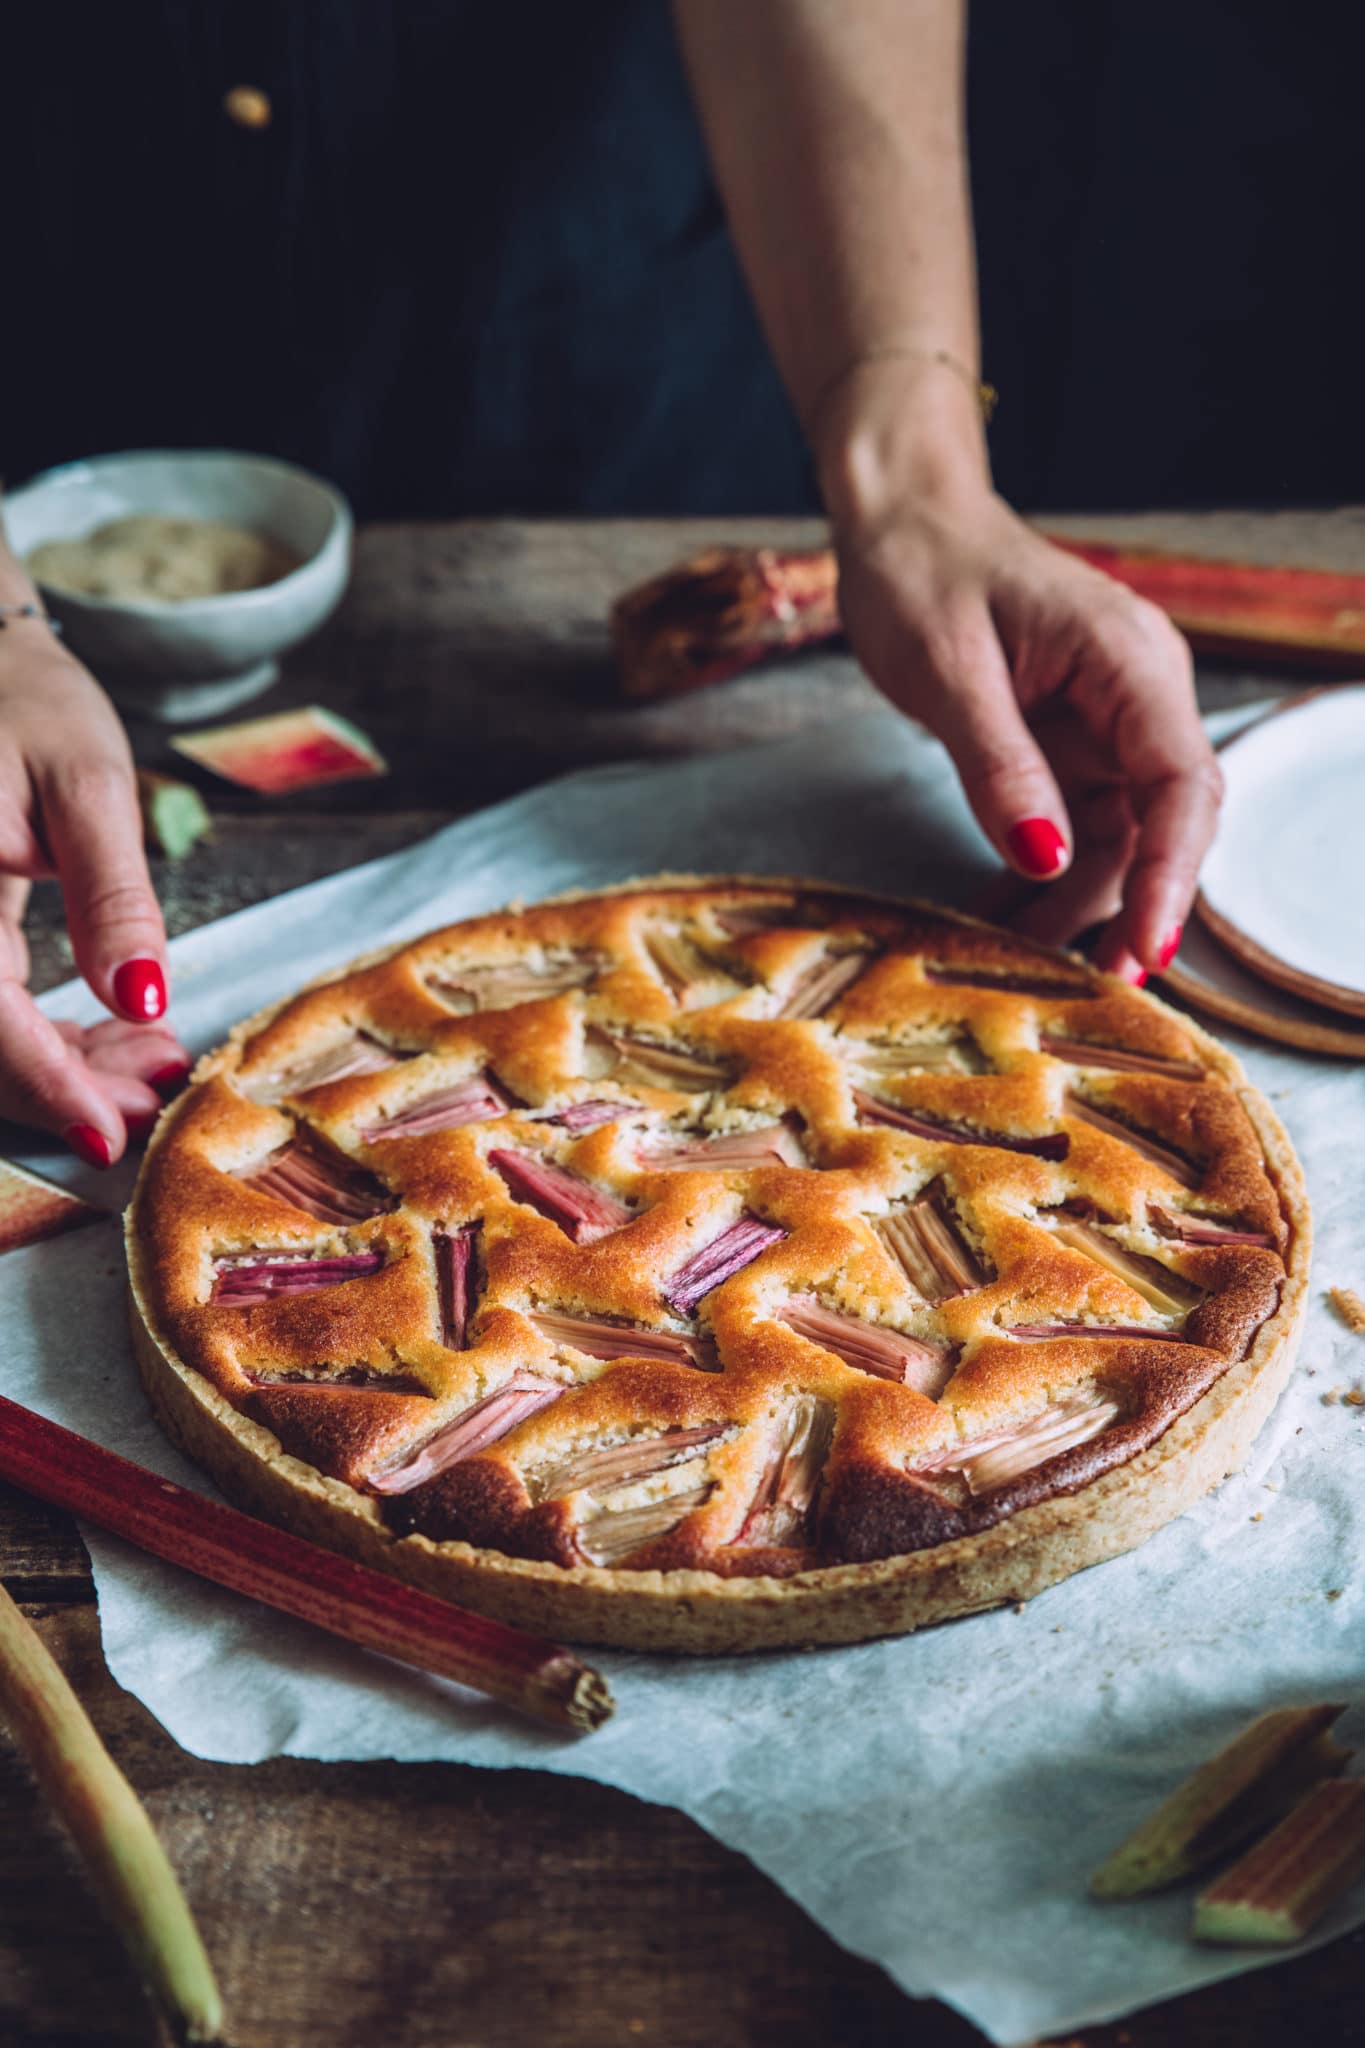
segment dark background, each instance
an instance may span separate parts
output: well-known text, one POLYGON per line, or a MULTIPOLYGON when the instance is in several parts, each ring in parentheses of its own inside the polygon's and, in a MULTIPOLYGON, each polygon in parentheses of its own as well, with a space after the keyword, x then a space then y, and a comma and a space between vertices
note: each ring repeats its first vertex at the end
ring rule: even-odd
MULTIPOLYGON (((365 516, 792 511, 815 506, 809 467, 753 319, 711 186, 663 0, 275 0, 43 0, 8 13, 0 158, 7 208, 0 468, 12 482, 49 463, 122 446, 230 445, 281 453, 336 477, 365 516), (236 127, 222 111, 223 91, 244 82, 270 93, 275 117, 263 132, 236 127)), ((987 373, 1003 393, 991 440, 998 483, 1028 509, 1339 502, 1363 495, 1365 392, 1358 374, 1365 139, 1355 10, 1297 0, 977 0, 971 15, 970 117, 987 373)))

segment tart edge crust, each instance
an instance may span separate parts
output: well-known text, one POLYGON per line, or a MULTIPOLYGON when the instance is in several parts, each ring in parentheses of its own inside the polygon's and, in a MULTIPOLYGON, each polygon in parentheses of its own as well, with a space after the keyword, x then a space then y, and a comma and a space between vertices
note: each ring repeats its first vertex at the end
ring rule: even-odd
MULTIPOLYGON (((125 1220, 133 1349, 148 1402, 169 1438, 243 1507, 312 1541, 481 1612, 543 1634, 597 1646, 716 1655, 854 1642, 892 1635, 1033 1596, 1079 1570, 1136 1547, 1243 1466, 1293 1367, 1306 1309, 1311 1223, 1306 1188, 1286 1131, 1232 1054, 1184 1013, 1173 1013, 1216 1070, 1234 1087, 1256 1131, 1289 1228, 1282 1299, 1241 1359, 1147 1451, 1074 1493, 1056 1495, 973 1537, 875 1562, 817 1567, 779 1580, 552 1565, 458 1542, 393 1534, 374 1501, 283 1451, 273 1433, 243 1415, 157 1335, 143 1284, 136 1189, 125 1220)), ((803 877, 666 874, 561 894, 550 903, 671 886, 815 890, 898 907, 925 908, 969 927, 994 928, 961 912, 803 877)), ((224 1047, 198 1062, 196 1081, 218 1071, 228 1051, 285 1006, 281 1001, 234 1027, 224 1047)), ((408 938, 359 957, 305 986, 320 987, 402 950, 408 938)), ((160 1121, 152 1147, 174 1126, 174 1110, 160 1121)))

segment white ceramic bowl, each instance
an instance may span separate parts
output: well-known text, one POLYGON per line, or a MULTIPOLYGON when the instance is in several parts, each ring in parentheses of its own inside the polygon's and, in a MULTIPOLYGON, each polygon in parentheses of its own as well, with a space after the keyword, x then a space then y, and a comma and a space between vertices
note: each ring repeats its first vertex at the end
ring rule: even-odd
POLYGON ((277 676, 276 658, 321 625, 338 603, 348 579, 353 523, 348 504, 332 486, 302 470, 270 458, 224 451, 151 451, 97 457, 48 470, 4 498, 4 522, 11 550, 23 557, 45 541, 77 539, 115 518, 146 513, 214 519, 269 534, 301 557, 299 567, 269 586, 184 602, 120 601, 77 595, 40 583, 45 606, 62 627, 67 643, 124 708, 175 723, 214 715, 267 689, 277 676))

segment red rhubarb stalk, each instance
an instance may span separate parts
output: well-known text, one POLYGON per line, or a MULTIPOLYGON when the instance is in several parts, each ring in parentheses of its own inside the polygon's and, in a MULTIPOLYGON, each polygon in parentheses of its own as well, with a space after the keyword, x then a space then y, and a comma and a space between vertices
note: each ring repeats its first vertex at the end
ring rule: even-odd
POLYGON ((491 1120, 504 1115, 512 1104, 488 1074, 478 1074, 458 1083, 418 1098, 390 1116, 364 1129, 360 1134, 366 1143, 397 1138, 413 1138, 439 1131, 491 1120))
POLYGON ((451 1232, 439 1229, 432 1232, 432 1247, 436 1269, 441 1319, 441 1341, 449 1350, 465 1350, 472 1291, 471 1283, 477 1225, 470 1225, 451 1232))
POLYGON ((220 1261, 216 1268, 211 1299, 216 1306, 243 1307, 286 1296, 295 1297, 311 1294, 378 1271, 386 1263, 382 1250, 319 1258, 304 1254, 280 1253, 220 1261))
POLYGON ((494 1149, 488 1153, 489 1164, 498 1172, 516 1198, 529 1204, 560 1226, 578 1244, 590 1243, 631 1220, 631 1212, 624 1204, 565 1169, 533 1155, 507 1149, 494 1149))
POLYGON ((678 1270, 665 1288, 665 1298, 679 1314, 689 1314, 708 1293, 751 1263, 765 1250, 788 1236, 786 1231, 746 1213, 717 1237, 694 1253, 678 1270))
POLYGON ((356 1223, 392 1210, 397 1202, 374 1176, 311 1136, 300 1134, 270 1155, 261 1165, 238 1176, 245 1185, 328 1223, 356 1223))
POLYGON ((518 1370, 497 1390, 475 1402, 415 1449, 405 1449, 398 1458, 377 1465, 366 1476, 370 1489, 385 1496, 404 1494, 493 1445, 565 1392, 564 1385, 518 1370))
POLYGON ((952 1366, 948 1349, 827 1308, 810 1296, 795 1297, 777 1311, 777 1319, 810 1341, 834 1353, 849 1367, 909 1386, 935 1400, 951 1378, 952 1366))
POLYGON ((1275 1240, 1269 1233, 1232 1226, 1225 1226, 1214 1221, 1189 1214, 1172 1212, 1156 1204, 1149 1204, 1148 1214, 1160 1233, 1176 1241, 1198 1246, 1243 1245, 1274 1248, 1275 1240))
POLYGON ((304 1065, 287 1070, 279 1077, 276 1087, 281 1094, 300 1094, 325 1084, 387 1069, 400 1063, 401 1056, 364 1032, 358 1032, 343 1043, 320 1054, 304 1065))
POLYGON ((0 1479, 105 1528, 158 1557, 372 1650, 456 1681, 556 1725, 584 1730, 600 1725, 614 1707, 602 1678, 567 1650, 474 1614, 183 1489, 0 1397, 0 1479))
POLYGON ((1051 1226, 1059 1241, 1117 1276, 1162 1313, 1183 1315, 1199 1301, 1203 1291, 1173 1272, 1159 1260, 1135 1254, 1084 1218, 1060 1213, 1051 1226))
POLYGON ((565 1346, 605 1362, 624 1357, 654 1359, 709 1371, 717 1370, 720 1364, 714 1343, 702 1336, 648 1328, 552 1312, 530 1313, 527 1318, 546 1339, 557 1346, 565 1346))

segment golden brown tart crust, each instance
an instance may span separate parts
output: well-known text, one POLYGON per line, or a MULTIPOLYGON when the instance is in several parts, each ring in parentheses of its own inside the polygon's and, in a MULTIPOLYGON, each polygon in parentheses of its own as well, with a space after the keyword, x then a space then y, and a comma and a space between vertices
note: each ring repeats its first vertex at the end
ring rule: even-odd
POLYGON ((1026 1594, 1142 1538, 1239 1464, 1287 1373, 1304 1303, 1309 1214, 1288 1140, 1230 1055, 1197 1026, 1081 962, 948 912, 806 882, 665 879, 471 920, 355 964, 235 1031, 157 1128, 128 1217, 138 1360, 158 1414, 189 1451, 265 1514, 475 1605, 584 1639, 704 1651, 859 1638, 1026 1594))

